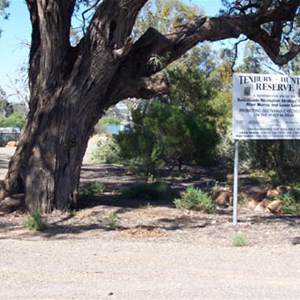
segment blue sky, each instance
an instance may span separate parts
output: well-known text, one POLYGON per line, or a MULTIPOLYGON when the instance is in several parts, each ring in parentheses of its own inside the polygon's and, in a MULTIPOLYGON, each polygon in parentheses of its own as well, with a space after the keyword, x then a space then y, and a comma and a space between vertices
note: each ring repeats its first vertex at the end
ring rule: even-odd
MULTIPOLYGON (((10 79, 13 80, 17 78, 18 74, 17 70, 23 63, 28 61, 29 48, 24 45, 24 41, 29 41, 30 37, 31 29, 28 11, 24 0, 11 0, 10 10, 9 8, 10 16, 9 20, 0 20, 0 26, 3 31, 0 40, 0 85, 8 94, 11 93, 10 88, 10 79)), ((221 7, 221 0, 191 0, 193 1, 186 0, 186 2, 194 3, 205 10, 206 14, 209 16, 215 15, 221 7)))

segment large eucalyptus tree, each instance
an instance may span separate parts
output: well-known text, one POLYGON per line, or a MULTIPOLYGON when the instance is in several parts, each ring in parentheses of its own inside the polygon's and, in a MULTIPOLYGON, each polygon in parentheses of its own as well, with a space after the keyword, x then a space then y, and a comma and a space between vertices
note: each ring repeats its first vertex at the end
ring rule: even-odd
MULTIPOLYGON (((89 137, 93 131, 94 126, 107 108, 123 99, 130 97, 148 98, 168 92, 168 81, 161 70, 197 44, 206 41, 217 41, 230 38, 237 38, 243 35, 261 45, 270 58, 278 65, 283 65, 294 58, 300 51, 297 35, 293 36, 298 24, 295 20, 299 11, 300 0, 251 0, 224 2, 229 7, 221 16, 211 18, 200 15, 188 20, 183 18, 180 23, 170 27, 169 32, 164 35, 153 28, 148 28, 139 38, 133 39, 133 29, 139 13, 148 1, 144 0, 109 0, 95 1, 93 15, 82 38, 76 46, 70 45, 70 36, 71 20, 79 0, 26 0, 30 14, 32 27, 32 35, 29 65, 30 109, 24 131, 15 153, 10 162, 9 169, 2 188, 2 198, 8 195, 24 193, 25 203, 28 209, 38 209, 45 213, 55 209, 66 210, 76 206, 81 164, 89 137), (163 64, 152 64, 153 57, 160 57, 163 64), (285 53, 281 51, 281 44, 286 42, 285 53)), ((89 0, 80 0, 89 4, 89 0)))

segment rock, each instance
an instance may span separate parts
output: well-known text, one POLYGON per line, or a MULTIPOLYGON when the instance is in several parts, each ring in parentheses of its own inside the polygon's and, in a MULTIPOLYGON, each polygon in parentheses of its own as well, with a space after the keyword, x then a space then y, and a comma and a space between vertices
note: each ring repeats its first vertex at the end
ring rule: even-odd
POLYGON ((266 209, 270 202, 269 200, 265 199, 259 203, 255 208, 254 210, 255 212, 264 213, 266 212, 266 209))
POLYGON ((273 201, 268 205, 266 209, 268 212, 275 213, 275 214, 282 213, 283 205, 284 204, 283 201, 279 200, 275 200, 273 201))
POLYGON ((280 195, 281 194, 287 192, 291 189, 291 186, 285 185, 280 185, 276 187, 276 189, 280 195))
POLYGON ((257 193, 254 197, 254 199, 258 201, 262 201, 267 197, 267 193, 268 189, 264 189, 266 190, 262 190, 257 193))
POLYGON ((10 213, 24 207, 24 194, 16 194, 5 198, 4 200, 0 202, 0 211, 7 213, 10 213))
POLYGON ((17 142, 15 141, 8 141, 6 145, 6 147, 16 147, 17 146, 17 142))
POLYGON ((300 244, 300 237, 294 237, 292 240, 292 244, 295 245, 296 245, 300 244))
POLYGON ((252 209, 253 209, 257 208, 255 207, 260 203, 254 199, 250 199, 252 200, 248 201, 247 206, 252 209))
POLYGON ((275 188, 271 188, 267 190, 267 192, 266 196, 271 198, 274 197, 278 196, 279 194, 278 190, 275 188))
POLYGON ((232 204, 232 193, 230 191, 224 190, 219 190, 216 194, 214 198, 215 203, 216 201, 217 206, 221 207, 226 208, 231 204, 232 204))

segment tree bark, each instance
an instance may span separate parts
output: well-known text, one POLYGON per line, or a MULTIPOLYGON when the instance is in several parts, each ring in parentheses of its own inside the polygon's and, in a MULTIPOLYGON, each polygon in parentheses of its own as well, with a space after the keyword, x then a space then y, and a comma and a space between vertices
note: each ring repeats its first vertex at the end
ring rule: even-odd
POLYGON ((269 22, 280 26, 285 21, 294 19, 300 1, 291 1, 283 7, 245 15, 222 16, 217 18, 209 18, 201 16, 181 26, 175 27, 173 31, 164 36, 152 27, 136 41, 132 41, 130 36, 138 13, 147 1, 143 0, 106 0, 100 1, 86 33, 76 48, 71 46, 69 41, 71 20, 76 0, 27 0, 32 26, 32 41, 30 55, 29 81, 30 89, 30 110, 23 134, 10 164, 1 192, 1 199, 8 195, 24 193, 25 203, 29 210, 37 209, 43 212, 50 212, 55 209, 66 210, 76 207, 81 164, 89 138, 93 131, 94 126, 107 108, 123 99, 130 97, 140 97, 147 98, 168 92, 168 82, 161 69, 150 64, 151 56, 158 55, 165 58, 165 66, 179 57, 198 43, 204 41, 215 41, 239 36, 243 34, 260 44, 274 61, 280 64, 284 64, 300 52, 300 47, 294 43, 286 54, 281 54, 278 47, 279 30, 273 30, 274 36, 261 28, 262 25, 269 22))

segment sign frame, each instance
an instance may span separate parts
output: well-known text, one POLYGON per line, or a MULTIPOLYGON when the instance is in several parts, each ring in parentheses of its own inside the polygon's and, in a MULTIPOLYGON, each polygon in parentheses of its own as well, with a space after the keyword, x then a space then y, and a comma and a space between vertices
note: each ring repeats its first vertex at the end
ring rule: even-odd
POLYGON ((233 224, 237 226, 238 220, 238 181, 239 159, 239 140, 283 140, 300 139, 300 76, 292 76, 275 74, 233 73, 233 102, 232 125, 232 132, 234 143, 234 165, 233 188, 233 224))
POLYGON ((233 139, 244 140, 269 140, 292 139, 300 139, 300 76, 293 76, 270 74, 233 73, 233 116, 232 121, 233 135, 233 139))

